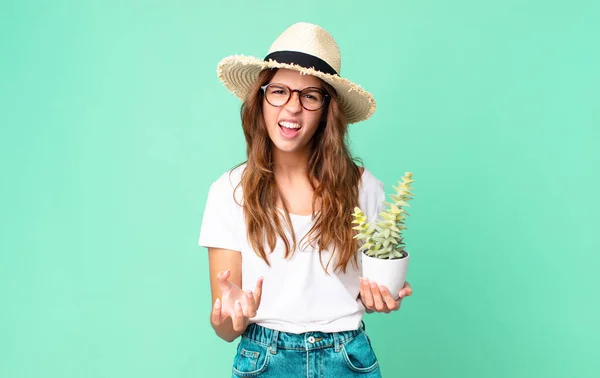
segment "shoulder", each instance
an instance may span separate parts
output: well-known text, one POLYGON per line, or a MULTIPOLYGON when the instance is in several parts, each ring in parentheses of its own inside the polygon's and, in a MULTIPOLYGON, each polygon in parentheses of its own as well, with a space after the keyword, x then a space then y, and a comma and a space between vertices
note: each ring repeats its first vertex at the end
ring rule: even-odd
POLYGON ((360 169, 364 170, 363 171, 361 177, 361 191, 372 192, 383 192, 385 187, 383 182, 380 180, 370 171, 364 167, 360 169))
POLYGON ((221 194, 222 198, 229 198, 233 199, 233 194, 235 191, 235 196, 237 200, 241 200, 241 186, 239 186, 240 182, 241 182, 242 174, 246 166, 246 162, 236 167, 221 174, 216 180, 212 182, 210 189, 211 192, 216 192, 221 194))
POLYGON ((212 185, 221 188, 225 188, 229 187, 234 188, 239 184, 241 180, 242 174, 246 166, 246 162, 236 167, 223 173, 214 181, 213 181, 212 185))
POLYGON ((367 216, 368 221, 371 222, 375 220, 385 204, 385 184, 375 176, 372 172, 365 168, 361 176, 359 192, 359 206, 361 209, 367 216))

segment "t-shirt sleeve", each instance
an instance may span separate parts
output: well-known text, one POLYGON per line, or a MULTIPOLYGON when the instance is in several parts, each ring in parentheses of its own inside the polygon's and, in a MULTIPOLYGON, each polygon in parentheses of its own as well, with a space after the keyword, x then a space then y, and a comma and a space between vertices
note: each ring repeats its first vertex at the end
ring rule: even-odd
POLYGON ((208 194, 203 216, 198 243, 202 247, 210 247, 241 251, 241 234, 240 225, 244 226, 241 217, 241 208, 235 200, 233 196, 234 192, 234 188, 225 175, 211 185, 208 194))

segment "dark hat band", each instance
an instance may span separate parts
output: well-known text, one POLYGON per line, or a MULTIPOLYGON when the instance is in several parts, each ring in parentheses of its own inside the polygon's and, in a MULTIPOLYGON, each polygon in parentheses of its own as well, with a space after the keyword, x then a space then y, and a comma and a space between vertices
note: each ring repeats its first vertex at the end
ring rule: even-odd
POLYGON ((270 59, 274 60, 280 63, 293 64, 299 65, 306 68, 312 68, 325 73, 333 75, 338 75, 338 73, 325 61, 313 55, 295 51, 277 51, 267 55, 264 59, 264 61, 268 61, 270 59))

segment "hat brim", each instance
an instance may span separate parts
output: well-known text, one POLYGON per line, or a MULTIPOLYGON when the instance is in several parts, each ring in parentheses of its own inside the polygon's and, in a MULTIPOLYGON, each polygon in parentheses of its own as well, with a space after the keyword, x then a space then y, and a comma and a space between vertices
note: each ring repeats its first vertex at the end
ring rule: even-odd
POLYGON ((376 106, 373 96, 358 85, 342 77, 321 72, 312 68, 308 68, 293 64, 282 63, 272 60, 266 61, 253 57, 241 55, 234 55, 222 59, 217 68, 217 75, 227 88, 243 101, 262 70, 269 68, 283 68, 298 71, 302 74, 311 75, 319 78, 331 85, 338 92, 340 106, 346 117, 348 124, 356 123, 367 119, 374 113, 376 106))

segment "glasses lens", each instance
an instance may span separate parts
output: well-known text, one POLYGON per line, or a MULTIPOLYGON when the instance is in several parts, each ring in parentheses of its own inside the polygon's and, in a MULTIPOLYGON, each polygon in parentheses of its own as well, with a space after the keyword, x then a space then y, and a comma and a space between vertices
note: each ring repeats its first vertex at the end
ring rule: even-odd
POLYGON ((269 103, 274 106, 282 106, 288 101, 290 94, 289 90, 284 86, 279 85, 275 84, 271 84, 267 86, 265 93, 266 98, 269 103))
POLYGON ((323 104, 324 100, 324 96, 322 92, 315 88, 305 88, 300 94, 302 104, 306 109, 311 110, 318 110, 323 104))

